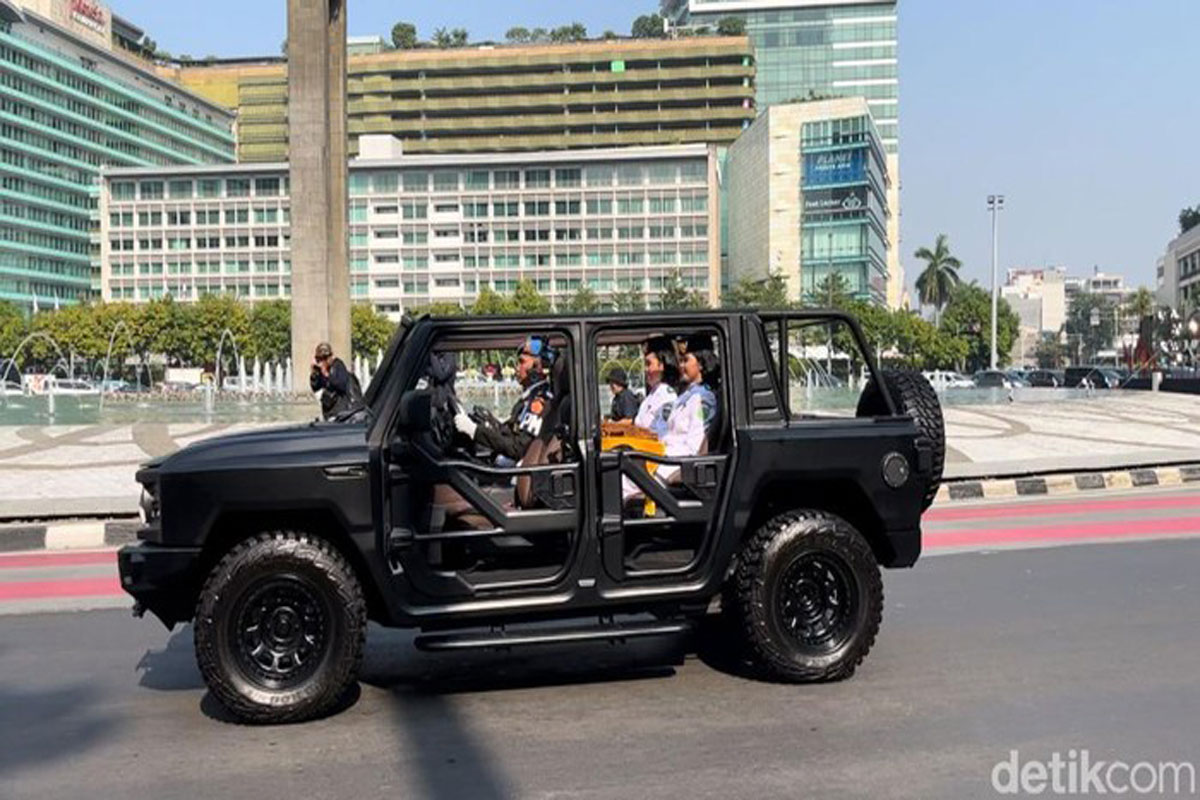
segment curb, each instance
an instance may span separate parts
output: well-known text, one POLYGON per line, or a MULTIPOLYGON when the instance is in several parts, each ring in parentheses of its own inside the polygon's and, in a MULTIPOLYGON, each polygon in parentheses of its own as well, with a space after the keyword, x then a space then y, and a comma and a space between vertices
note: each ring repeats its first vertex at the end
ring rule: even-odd
POLYGON ((118 547, 136 540, 136 532, 141 525, 139 520, 105 520, 99 519, 85 520, 77 519, 65 521, 0 525, 0 554, 36 551, 61 551, 118 547))
POLYGON ((1125 489, 1153 486, 1179 486, 1192 483, 1200 484, 1200 464, 1181 466, 1134 468, 1107 471, 1066 473, 981 480, 962 480, 943 483, 935 497, 934 505, 966 500, 997 499, 1030 496, 1056 496, 1104 490, 1125 489))

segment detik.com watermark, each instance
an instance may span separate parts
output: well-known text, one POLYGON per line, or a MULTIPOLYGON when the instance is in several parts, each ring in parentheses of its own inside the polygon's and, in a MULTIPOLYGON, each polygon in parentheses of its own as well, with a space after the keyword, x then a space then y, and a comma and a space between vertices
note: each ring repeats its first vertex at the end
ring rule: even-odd
POLYGON ((1070 749, 1064 754, 1055 750, 1047 760, 1022 760, 1018 750, 1011 750, 1007 759, 999 762, 991 769, 992 788, 1000 795, 1098 795, 1185 796, 1197 794, 1196 770, 1193 763, 1185 761, 1140 761, 1132 763, 1117 759, 1097 759, 1086 749, 1070 749))

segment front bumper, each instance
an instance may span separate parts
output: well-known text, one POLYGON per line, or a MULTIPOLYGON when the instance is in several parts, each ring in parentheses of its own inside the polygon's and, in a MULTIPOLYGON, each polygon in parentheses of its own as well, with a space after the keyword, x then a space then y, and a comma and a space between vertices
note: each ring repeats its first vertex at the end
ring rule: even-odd
POLYGON ((122 588, 138 602, 135 608, 151 610, 170 630, 176 623, 192 618, 199 579, 198 570, 201 548, 183 547, 167 547, 146 542, 121 547, 118 553, 118 569, 122 588))

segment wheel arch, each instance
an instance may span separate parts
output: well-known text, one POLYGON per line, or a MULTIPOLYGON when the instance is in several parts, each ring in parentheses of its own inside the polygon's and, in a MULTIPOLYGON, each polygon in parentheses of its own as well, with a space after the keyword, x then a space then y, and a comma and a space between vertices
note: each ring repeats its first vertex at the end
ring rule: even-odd
POLYGON ((756 495, 753 512, 741 536, 742 541, 771 519, 785 512, 806 509, 825 511, 837 515, 857 529, 868 542, 879 564, 884 565, 894 562, 896 553, 885 532, 883 523, 867 495, 860 486, 851 480, 843 478, 813 479, 809 477, 780 476, 764 484, 756 495))
POLYGON ((292 511, 254 511, 246 510, 221 512, 214 520, 205 538, 197 571, 197 593, 205 578, 227 552, 239 543, 259 533, 285 530, 305 533, 328 542, 346 559, 361 584, 370 620, 385 620, 389 618, 388 606, 364 556, 343 525, 332 512, 326 509, 305 509, 292 511))

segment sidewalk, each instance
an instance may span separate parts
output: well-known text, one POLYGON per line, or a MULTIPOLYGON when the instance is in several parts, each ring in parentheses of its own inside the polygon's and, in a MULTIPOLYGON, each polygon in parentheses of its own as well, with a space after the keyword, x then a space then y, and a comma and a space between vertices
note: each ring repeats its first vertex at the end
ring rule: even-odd
MULTIPOLYGON (((1125 391, 1097 394, 1093 399, 980 406, 951 406, 945 409, 948 443, 946 476, 947 482, 1114 470, 1200 463, 1200 401, 1189 395, 1125 391)), ((136 515, 140 490, 133 477, 139 463, 208 437, 269 426, 261 424, 180 424, 142 423, 120 426, 0 426, 0 520, 136 515)))

